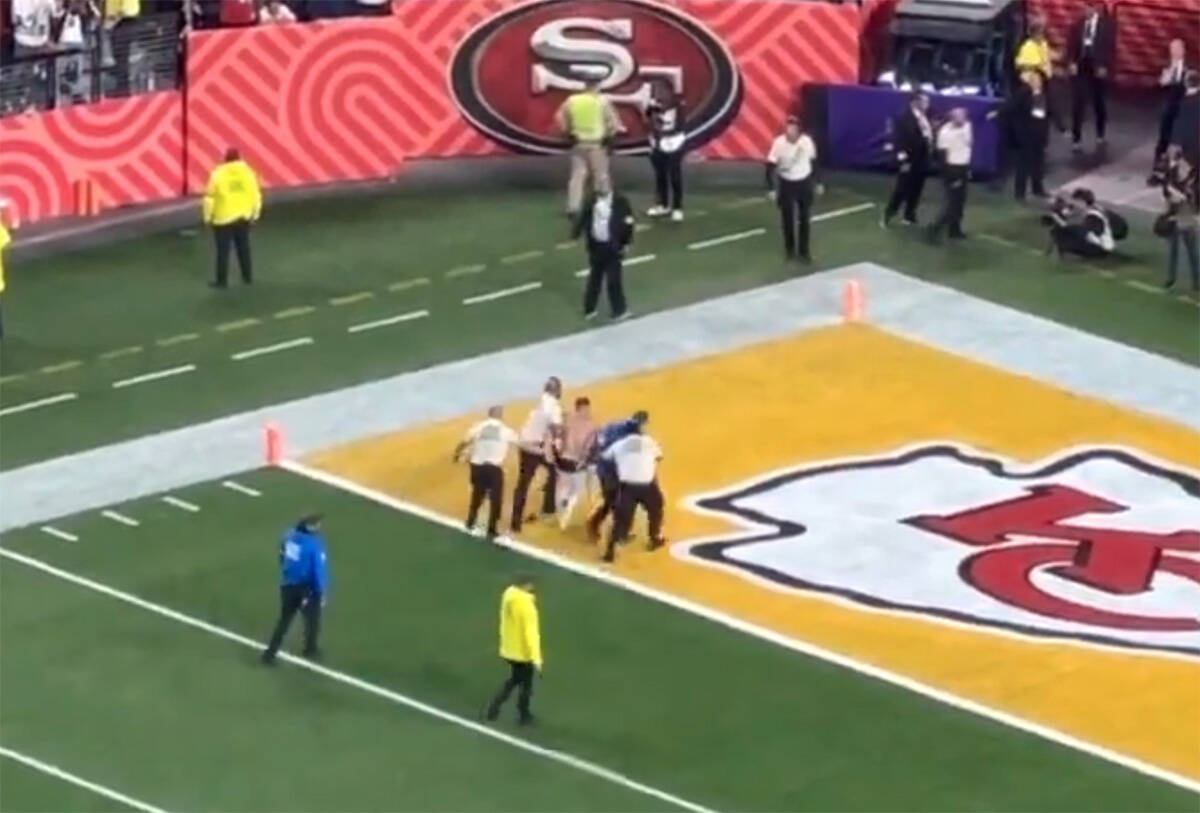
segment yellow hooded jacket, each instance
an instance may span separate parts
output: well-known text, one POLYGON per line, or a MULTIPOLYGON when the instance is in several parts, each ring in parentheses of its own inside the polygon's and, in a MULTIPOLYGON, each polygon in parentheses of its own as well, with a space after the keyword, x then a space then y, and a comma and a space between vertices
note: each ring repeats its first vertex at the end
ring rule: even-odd
POLYGON ((226 161, 217 166, 210 175, 203 201, 203 215, 205 223, 220 226, 239 220, 257 220, 261 212, 262 198, 258 177, 244 160, 226 161))
POLYGON ((506 588, 502 594, 500 612, 500 642, 499 655, 506 660, 533 664, 540 669, 543 663, 541 647, 539 617, 533 593, 513 584, 506 588))

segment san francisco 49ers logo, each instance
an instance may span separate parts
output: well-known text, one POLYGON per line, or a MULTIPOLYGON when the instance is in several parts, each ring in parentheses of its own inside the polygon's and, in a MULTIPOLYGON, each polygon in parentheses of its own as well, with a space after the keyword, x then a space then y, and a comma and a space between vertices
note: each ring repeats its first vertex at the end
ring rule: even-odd
POLYGON ((700 22, 673 9, 639 0, 537 0, 504 11, 480 24, 463 39, 451 60, 450 85, 459 109, 472 125, 501 144, 526 152, 558 152, 570 146, 555 122, 555 113, 568 94, 584 89, 586 79, 599 80, 601 89, 614 104, 628 132, 614 143, 619 152, 639 152, 649 147, 640 111, 650 99, 655 81, 669 85, 683 102, 689 145, 696 146, 717 136, 737 114, 741 99, 741 82, 734 59, 723 43, 700 22))
POLYGON ((1122 449, 1078 449, 1032 469, 950 445, 908 449, 891 456, 838 462, 774 474, 724 493, 692 500, 696 509, 732 517, 748 531, 738 536, 677 546, 674 554, 734 569, 776 587, 828 593, 873 608, 913 612, 1036 635, 1066 637, 1122 646, 1200 654, 1200 479, 1196 474, 1152 462, 1122 449))

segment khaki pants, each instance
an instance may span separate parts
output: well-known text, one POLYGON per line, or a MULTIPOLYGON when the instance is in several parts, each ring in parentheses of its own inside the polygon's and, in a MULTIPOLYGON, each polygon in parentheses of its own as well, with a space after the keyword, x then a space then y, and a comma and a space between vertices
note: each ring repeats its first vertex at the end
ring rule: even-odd
POLYGON ((608 151, 602 144, 595 142, 580 142, 573 146, 571 153, 571 166, 567 194, 567 209, 569 213, 577 213, 581 210, 586 180, 590 174, 593 189, 601 187, 611 189, 608 151))

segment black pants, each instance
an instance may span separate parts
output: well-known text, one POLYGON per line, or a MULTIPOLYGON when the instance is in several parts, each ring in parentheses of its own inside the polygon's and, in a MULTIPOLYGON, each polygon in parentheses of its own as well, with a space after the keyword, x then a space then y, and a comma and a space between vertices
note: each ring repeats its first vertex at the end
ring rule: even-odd
POLYGON ((298 611, 302 612, 304 620, 304 642, 303 653, 308 656, 317 653, 322 597, 305 585, 285 585, 280 587, 280 613, 266 649, 263 654, 264 661, 273 661, 276 655, 295 615, 298 611))
POLYGON ((930 227, 930 235, 935 238, 940 237, 944 230, 952 237, 959 237, 963 236, 962 225, 968 189, 969 167, 948 165, 943 169, 944 199, 942 208, 938 218, 930 227))
POLYGON ((624 314, 627 308, 627 302, 623 286, 623 260, 619 250, 606 246, 589 246, 589 261, 590 269, 585 288, 583 306, 585 315, 593 313, 597 308, 601 285, 605 284, 611 315, 616 316, 624 314))
POLYGON ((1099 258, 1109 255, 1101 247, 1087 240, 1087 230, 1082 224, 1071 224, 1062 226, 1051 227, 1051 236, 1060 255, 1068 253, 1087 258, 1099 258))
POLYGON ((1171 137, 1180 109, 1180 103, 1177 98, 1173 98, 1167 102, 1160 117, 1159 133, 1155 148, 1154 156, 1156 160, 1164 154, 1171 141, 1171 137))
POLYGON ((1104 139, 1106 130, 1107 112, 1106 105, 1107 81, 1096 74, 1095 64, 1089 59, 1085 58, 1078 66, 1078 73, 1073 77, 1072 88, 1072 139, 1077 143, 1081 140, 1082 128, 1086 105, 1090 99, 1094 111, 1096 134, 1099 139, 1104 139))
POLYGON ((251 283, 253 276, 249 235, 250 225, 247 220, 241 219, 230 223, 213 227, 216 246, 216 285, 221 286, 227 285, 229 252, 231 247, 235 248, 242 278, 245 283, 251 283))
POLYGON ((501 707, 514 689, 518 689, 518 698, 517 702, 519 718, 523 722, 531 719, 530 704, 533 690, 534 668, 533 664, 529 662, 506 660, 510 667, 510 675, 489 704, 487 711, 487 719, 495 719, 498 715, 501 707))
POLYGON ((618 488, 612 528, 610 532, 606 555, 610 558, 615 555, 615 545, 626 540, 631 530, 635 511, 639 506, 645 509, 648 515, 649 535, 652 544, 661 539, 661 529, 663 518, 663 497, 657 481, 646 484, 621 483, 618 488))
POLYGON ((541 509, 543 515, 553 515, 556 509, 555 492, 557 481, 557 470, 546 459, 544 455, 533 453, 521 448, 519 452, 519 462, 517 483, 514 491, 511 520, 511 527, 514 532, 519 532, 523 521, 528 492, 538 468, 544 468, 546 472, 541 509))
POLYGON ((591 515, 588 520, 587 525, 589 536, 594 540, 598 539, 600 526, 607 517, 613 512, 617 500, 619 485, 615 472, 609 464, 597 464, 596 472, 600 487, 602 500, 601 504, 591 515))
POLYGON ((487 532, 489 539, 498 535, 498 526, 502 507, 503 471, 500 466, 493 464, 470 464, 470 499, 466 524, 469 529, 474 529, 479 510, 485 497, 489 500, 489 510, 487 532))
POLYGON ((778 183, 777 200, 781 215, 781 223, 785 254, 790 259, 799 256, 804 259, 810 259, 809 238, 813 197, 813 186, 811 177, 797 181, 780 179, 778 183))
POLYGON ((682 210, 683 204, 682 171, 683 149, 681 148, 672 152, 664 152, 655 148, 650 154, 650 160, 654 170, 657 199, 658 205, 673 210, 682 210))
POLYGON ((919 160, 907 163, 907 169, 902 166, 898 172, 892 194, 884 213, 884 222, 890 221, 903 207, 903 217, 907 221, 916 223, 917 217, 917 210, 920 204, 928 170, 927 161, 919 160))
POLYGON ((1014 174, 1014 194, 1017 200, 1024 200, 1029 189, 1036 195, 1045 196, 1044 180, 1046 151, 1048 134, 1045 123, 1041 129, 1023 133, 1016 147, 1014 174))

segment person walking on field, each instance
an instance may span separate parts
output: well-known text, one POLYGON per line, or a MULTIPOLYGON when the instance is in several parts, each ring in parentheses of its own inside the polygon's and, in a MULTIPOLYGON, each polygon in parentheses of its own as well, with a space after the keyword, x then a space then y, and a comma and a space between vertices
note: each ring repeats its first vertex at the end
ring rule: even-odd
POLYGON ((624 130, 611 101, 600 93, 600 78, 586 79, 584 90, 569 96, 557 111, 556 119, 559 127, 571 142, 571 166, 567 192, 567 216, 574 220, 578 216, 584 200, 586 183, 590 176, 594 189, 611 189, 609 156, 608 151, 612 139, 624 130))
POLYGON ((261 657, 264 664, 274 664, 283 640, 296 613, 301 612, 305 621, 303 655, 307 659, 320 659, 318 640, 321 614, 329 587, 329 575, 325 540, 320 532, 321 516, 314 514, 303 518, 287 532, 280 545, 280 612, 268 644, 261 657))
POLYGON ((533 689, 534 671, 541 673, 543 668, 539 615, 535 599, 533 578, 522 574, 502 592, 499 625, 499 655, 509 666, 510 674, 488 705, 485 714, 486 720, 493 721, 498 718, 501 708, 514 689, 518 690, 518 722, 522 725, 529 725, 535 722, 530 706, 533 689))
POLYGON ((224 161, 215 168, 210 175, 203 200, 203 219, 205 224, 212 226, 215 240, 216 254, 215 280, 210 284, 216 289, 228 288, 228 261, 231 248, 236 250, 242 281, 251 285, 253 277, 249 227, 261 217, 262 195, 257 175, 240 156, 238 150, 230 148, 225 154, 224 161))

